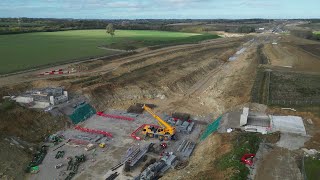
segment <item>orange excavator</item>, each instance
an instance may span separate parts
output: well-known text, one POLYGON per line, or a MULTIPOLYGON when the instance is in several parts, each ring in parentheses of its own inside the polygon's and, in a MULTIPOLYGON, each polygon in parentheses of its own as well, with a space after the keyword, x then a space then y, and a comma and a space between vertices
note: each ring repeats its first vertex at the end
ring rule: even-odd
POLYGON ((143 134, 144 134, 149 137, 156 138, 157 138, 162 141, 163 140, 167 141, 170 140, 174 140, 174 138, 176 131, 175 127, 173 127, 165 121, 163 120, 151 110, 151 108, 145 105, 144 104, 142 108, 145 110, 155 118, 160 126, 159 128, 150 125, 146 125, 143 130, 143 134))

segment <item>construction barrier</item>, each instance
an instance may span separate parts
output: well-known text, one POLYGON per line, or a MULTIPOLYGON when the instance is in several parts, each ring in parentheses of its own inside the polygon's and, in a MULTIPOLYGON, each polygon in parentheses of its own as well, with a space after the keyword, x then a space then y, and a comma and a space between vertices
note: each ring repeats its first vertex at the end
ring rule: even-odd
POLYGON ((86 132, 94 134, 99 134, 104 135, 109 137, 113 137, 111 133, 105 131, 92 129, 86 128, 79 126, 75 126, 75 129, 83 132, 86 132))
POLYGON ((202 141, 208 137, 209 135, 217 130, 220 124, 220 122, 222 118, 222 116, 221 116, 217 118, 214 122, 209 125, 208 126, 203 134, 201 135, 200 140, 202 141))
POLYGON ((123 120, 132 121, 134 120, 134 118, 123 116, 109 114, 105 114, 102 112, 97 112, 98 117, 99 116, 115 119, 119 119, 123 120))

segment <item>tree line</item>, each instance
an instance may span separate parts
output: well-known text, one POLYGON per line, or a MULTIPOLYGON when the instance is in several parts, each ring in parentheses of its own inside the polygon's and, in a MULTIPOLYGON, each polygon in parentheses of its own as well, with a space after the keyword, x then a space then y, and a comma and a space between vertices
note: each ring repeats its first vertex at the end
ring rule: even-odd
POLYGON ((238 25, 236 29, 224 28, 223 31, 246 33, 253 32, 254 28, 250 25, 253 24, 266 23, 272 20, 258 19, 230 20, 218 19, 214 20, 190 19, 148 19, 128 20, 124 19, 112 20, 88 19, 90 20, 76 19, 64 19, 42 18, 0 18, 0 34, 12 34, 34 32, 44 32, 61 31, 70 30, 93 29, 105 29, 108 24, 112 24, 115 29, 134 30, 151 30, 174 31, 183 31, 184 28, 189 29, 196 29, 205 32, 213 29, 205 25, 208 24, 223 24, 230 23, 238 25), (187 24, 187 28, 184 26, 172 26, 172 24, 187 24), (241 27, 243 23, 245 26, 241 27))

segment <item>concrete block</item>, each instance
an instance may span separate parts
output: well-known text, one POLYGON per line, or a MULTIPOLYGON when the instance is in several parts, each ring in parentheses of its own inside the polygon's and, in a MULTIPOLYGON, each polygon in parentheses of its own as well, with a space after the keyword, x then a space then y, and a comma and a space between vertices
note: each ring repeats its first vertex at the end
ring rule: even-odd
POLYGON ((272 130, 273 132, 278 131, 286 133, 292 133, 297 134, 306 135, 306 132, 304 124, 302 118, 298 116, 271 116, 272 124, 272 130))

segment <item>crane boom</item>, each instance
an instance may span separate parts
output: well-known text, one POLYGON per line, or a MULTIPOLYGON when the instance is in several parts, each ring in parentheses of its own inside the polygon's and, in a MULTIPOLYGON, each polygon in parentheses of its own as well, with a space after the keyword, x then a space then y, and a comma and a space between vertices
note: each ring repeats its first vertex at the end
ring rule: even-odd
POLYGON ((147 111, 149 113, 157 120, 160 125, 165 127, 165 129, 166 129, 173 134, 175 133, 175 128, 173 127, 165 121, 163 120, 151 110, 151 108, 145 105, 143 105, 143 109, 147 111))

